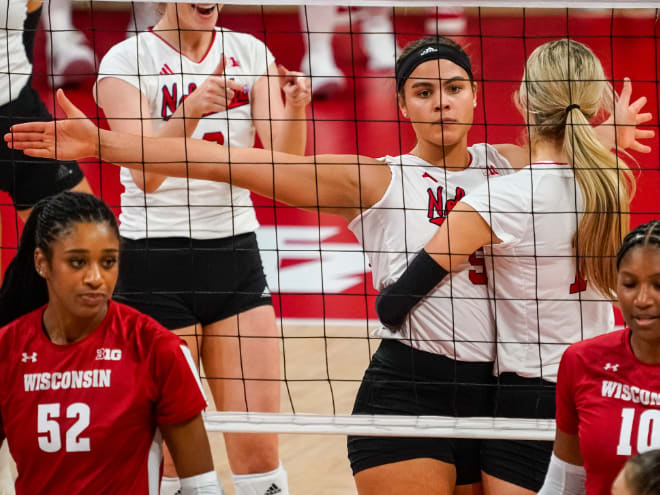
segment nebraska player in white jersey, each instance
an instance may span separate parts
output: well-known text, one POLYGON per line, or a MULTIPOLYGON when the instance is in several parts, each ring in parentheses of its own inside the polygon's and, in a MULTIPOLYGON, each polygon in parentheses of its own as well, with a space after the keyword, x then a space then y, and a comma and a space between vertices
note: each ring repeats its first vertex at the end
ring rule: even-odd
MULTIPOLYGON (((469 59, 461 47, 450 39, 432 37, 413 42, 404 49, 397 63, 397 89, 401 114, 411 121, 418 140, 408 157, 400 157, 402 164, 412 163, 413 175, 423 164, 424 173, 404 186, 406 217, 391 215, 376 208, 382 200, 385 211, 390 201, 400 206, 395 178, 401 181, 400 165, 385 165, 379 160, 355 155, 326 155, 303 157, 261 150, 239 149, 229 151, 202 141, 186 142, 153 138, 140 138, 97 129, 60 91, 57 100, 71 119, 53 124, 28 124, 14 127, 5 140, 34 156, 51 156, 56 152, 71 157, 102 154, 109 161, 141 171, 143 152, 146 169, 170 176, 187 176, 235 184, 295 206, 337 215, 351 222, 354 231, 361 231, 360 222, 371 232, 380 224, 382 245, 369 244, 365 231, 359 235, 375 262, 377 285, 393 278, 392 273, 401 269, 402 260, 387 266, 385 257, 375 256, 375 250, 392 251, 390 244, 401 247, 411 217, 415 216, 415 224, 433 223, 429 236, 438 225, 444 230, 460 185, 462 174, 466 175, 466 186, 470 188, 480 165, 483 182, 488 179, 491 165, 495 171, 507 162, 519 167, 527 163, 529 152, 511 145, 497 145, 491 158, 492 148, 481 145, 467 149, 467 136, 476 103, 476 86, 473 80, 469 59), (457 188, 439 196, 437 187, 457 188), (188 159, 186 168, 176 163, 188 159), (417 201, 412 209, 408 201, 417 201)), ((462 328, 463 322, 455 318, 450 329, 425 319, 412 320, 406 339, 396 332, 383 340, 366 373, 353 411, 357 414, 378 412, 391 414, 492 415, 492 360, 459 361, 454 353, 454 333, 467 336, 471 331, 483 335, 480 329, 462 328), (413 347, 418 332, 434 336, 436 341, 449 340, 451 353, 445 355, 447 348, 433 341, 430 353, 413 347)), ((348 450, 359 494, 389 491, 412 493, 469 493, 470 485, 480 479, 479 440, 350 437, 348 450)), ((469 321, 488 321, 492 346, 458 348, 464 357, 481 352, 482 359, 491 359, 495 340, 493 320, 484 314, 469 321)), ((621 102, 623 109, 630 112, 634 124, 639 108, 621 102)), ((482 300, 472 300, 475 312, 490 311, 482 300)), ((469 263, 459 263, 461 270, 475 270, 469 263)), ((485 284, 480 286, 484 300, 488 295, 485 284)), ((636 145, 635 132, 626 127, 636 145)), ((618 143, 623 143, 628 134, 619 136, 618 143)), ((425 299, 421 305, 438 303, 425 299)), ((506 452, 505 461, 515 463, 506 452)), ((468 260, 476 248, 463 257, 468 260)), ((431 265, 431 274, 440 271, 431 265)), ((452 299, 444 302, 451 307, 452 299)))
POLYGON ((10 266, 0 293, 2 321, 30 310, 0 330, 0 441, 7 440, 17 465, 16 494, 57 493, 86 494, 158 494, 162 464, 161 437, 168 443, 183 479, 184 494, 219 494, 219 490, 201 414, 206 403, 190 352, 181 339, 167 331, 154 320, 110 299, 117 279, 119 236, 115 216, 101 200, 84 193, 66 192, 37 202, 23 232, 17 256, 10 266))
MULTIPOLYGON (((424 246, 446 219, 449 211, 464 197, 486 181, 486 175, 507 175, 514 171, 510 164, 493 146, 479 144, 467 148, 469 155, 467 166, 461 170, 449 170, 438 167, 413 154, 384 158, 391 171, 391 183, 380 200, 349 223, 349 228, 357 237, 369 258, 375 288, 380 290, 394 282, 406 268, 411 257, 424 246), (405 232, 399 232, 405 224, 405 232)), ((415 308, 397 336, 416 349, 467 362, 490 362, 494 360, 492 321, 486 290, 486 278, 483 255, 475 252, 456 273, 451 283, 437 287, 425 302, 415 308)), ((382 326, 374 335, 381 338, 392 338, 392 332, 382 326)))
MULTIPOLYGON (((248 190, 228 184, 125 170, 120 173, 122 184, 120 230, 126 251, 121 267, 116 299, 144 312, 189 341, 190 348, 200 352, 218 410, 279 411, 280 400, 278 331, 255 235, 258 224, 248 190), (264 378, 242 382, 234 377, 264 378), (239 333, 249 338, 239 345, 239 333)), ((276 65, 274 57, 263 42, 250 35, 216 27, 222 5, 171 3, 160 6, 162 16, 155 26, 112 47, 101 62, 95 95, 113 130, 144 136, 188 136, 234 147, 253 147, 257 133, 265 148, 303 154, 306 142, 305 107, 310 100, 309 81, 276 65), (286 103, 282 102, 281 89, 286 93, 286 103)), ((274 488, 288 494, 286 473, 280 465, 276 435, 228 433, 224 437, 238 495, 266 492, 274 488)), ((166 455, 163 491, 167 495, 177 490, 176 474, 166 455)))
MULTIPOLYGON (((588 119, 597 113, 608 91, 601 64, 591 50, 577 42, 562 40, 541 45, 529 56, 518 95, 519 106, 524 116, 534 116, 529 136, 531 164, 522 171, 506 177, 495 177, 469 194, 456 206, 446 221, 397 282, 380 293, 376 307, 382 319, 396 326, 418 298, 401 299, 400 293, 423 294, 461 266, 476 249, 487 246, 486 268, 497 332, 497 358, 495 372, 501 385, 496 397, 495 414, 507 417, 554 417, 554 383, 561 354, 568 344, 612 329, 611 299, 615 282, 611 262, 627 224, 618 213, 629 209, 630 188, 634 181, 628 168, 600 142, 588 119), (578 81, 575 88, 568 88, 568 81, 578 81)), ((484 483, 489 493, 525 494, 537 492, 541 487, 552 448, 550 442, 484 441, 481 449, 484 483), (523 467, 515 459, 526 459, 523 467)), ((630 85, 628 81, 622 103, 633 123, 644 99, 628 107, 630 85)), ((631 128, 628 144, 634 145, 638 136, 631 128)))
POLYGON ((660 447, 660 312, 660 221, 656 220, 638 227, 626 236, 617 256, 618 277, 616 290, 619 305, 628 328, 574 344, 565 352, 560 365, 557 386, 557 432, 554 447, 554 454, 542 494, 565 495, 572 494, 609 495, 616 475, 630 456, 660 447))

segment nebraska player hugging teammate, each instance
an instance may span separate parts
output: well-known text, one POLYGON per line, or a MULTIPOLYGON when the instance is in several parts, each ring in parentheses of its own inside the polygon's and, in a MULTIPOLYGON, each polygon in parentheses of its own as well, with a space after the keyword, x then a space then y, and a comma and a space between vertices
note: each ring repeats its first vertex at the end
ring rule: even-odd
POLYGON ((161 468, 161 437, 167 442, 182 480, 182 494, 216 494, 220 491, 201 414, 207 403, 192 367, 191 355, 181 340, 147 316, 110 300, 118 277, 119 235, 115 217, 103 201, 84 193, 65 192, 37 202, 25 226, 18 251, 8 270, 0 294, 0 319, 2 323, 18 318, 0 330, 0 443, 6 438, 18 467, 16 494, 158 494, 161 468))
MULTIPOLYGON (((572 494, 609 495, 616 476, 631 455, 660 448, 660 221, 656 220, 638 227, 627 235, 617 255, 617 292, 619 304, 628 328, 571 345, 563 356, 559 370, 557 386, 557 430, 553 455, 544 485, 539 495, 567 495, 572 494)), ((655 494, 659 491, 645 490, 631 493, 655 494)))

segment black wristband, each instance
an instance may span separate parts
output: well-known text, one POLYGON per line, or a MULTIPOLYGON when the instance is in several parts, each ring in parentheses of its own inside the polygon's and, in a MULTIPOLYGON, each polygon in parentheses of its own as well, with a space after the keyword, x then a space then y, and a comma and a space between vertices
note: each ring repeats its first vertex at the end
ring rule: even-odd
POLYGON ((400 278, 396 282, 382 290, 376 298, 376 311, 381 322, 390 329, 399 329, 403 324, 407 315, 413 308, 417 304, 443 280, 449 272, 433 260, 425 250, 421 250, 411 262, 400 278))

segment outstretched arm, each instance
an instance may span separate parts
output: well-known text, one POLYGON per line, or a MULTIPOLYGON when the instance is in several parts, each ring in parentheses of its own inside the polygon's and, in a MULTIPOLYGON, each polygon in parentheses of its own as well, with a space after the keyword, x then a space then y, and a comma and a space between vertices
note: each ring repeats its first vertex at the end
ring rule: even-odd
POLYGON ((461 266, 473 253, 486 244, 495 244, 500 242, 491 229, 478 212, 466 203, 459 201, 440 228, 397 281, 380 292, 376 304, 376 309, 382 323, 393 330, 398 330, 404 322, 409 312, 451 272, 461 266))
POLYGON ((323 211, 349 219, 354 218, 362 208, 368 208, 381 198, 389 183, 391 175, 388 168, 376 159, 352 155, 321 155, 309 157, 249 148, 228 148, 209 142, 194 139, 143 137, 98 129, 59 89, 57 96, 58 102, 68 116, 66 120, 50 122, 35 122, 15 125, 5 139, 9 146, 23 151, 30 156, 64 159, 77 159, 93 156, 123 167, 171 176, 228 182, 296 207, 323 211))

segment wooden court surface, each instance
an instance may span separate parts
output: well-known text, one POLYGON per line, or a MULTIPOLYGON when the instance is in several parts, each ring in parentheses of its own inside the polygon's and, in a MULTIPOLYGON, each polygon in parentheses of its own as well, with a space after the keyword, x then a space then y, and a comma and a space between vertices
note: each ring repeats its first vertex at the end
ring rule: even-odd
MULTIPOLYGON (((282 384, 281 412, 292 412, 292 404, 298 412, 324 414, 333 414, 333 397, 335 414, 349 414, 362 376, 369 362, 370 355, 376 350, 379 340, 366 338, 366 324, 358 326, 311 326, 285 325, 282 349, 286 364, 287 385, 282 384), (298 380, 312 380, 303 382, 298 380)), ((294 495, 312 494, 317 495, 350 495, 357 494, 347 456, 345 435, 321 435, 287 434, 280 436, 280 455, 284 466, 288 473, 290 493, 294 495)), ((226 456, 221 432, 209 432, 215 465, 223 484, 226 495, 235 495, 226 456)))

